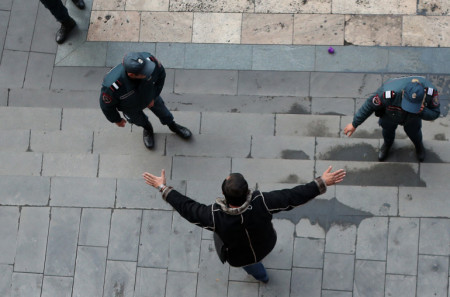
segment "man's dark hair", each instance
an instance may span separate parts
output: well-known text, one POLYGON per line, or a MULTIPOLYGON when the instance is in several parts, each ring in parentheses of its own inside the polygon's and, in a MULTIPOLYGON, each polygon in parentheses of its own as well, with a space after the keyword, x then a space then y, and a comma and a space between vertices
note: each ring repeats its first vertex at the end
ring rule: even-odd
POLYGON ((235 206, 241 206, 246 200, 248 192, 248 184, 242 174, 238 173, 231 173, 228 178, 224 180, 222 184, 222 191, 228 204, 235 206))

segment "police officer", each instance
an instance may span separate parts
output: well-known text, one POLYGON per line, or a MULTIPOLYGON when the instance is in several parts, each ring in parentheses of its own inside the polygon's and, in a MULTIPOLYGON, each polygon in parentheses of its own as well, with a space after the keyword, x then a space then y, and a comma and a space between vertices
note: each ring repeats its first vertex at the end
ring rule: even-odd
POLYGON ((421 128, 422 124, 422 120, 432 121, 439 117, 440 113, 440 106, 438 92, 436 88, 427 80, 424 77, 416 76, 411 77, 405 77, 389 80, 377 90, 375 94, 368 98, 355 115, 352 122, 344 128, 344 133, 350 137, 356 129, 361 124, 374 112, 379 119, 379 124, 382 128, 382 133, 384 142, 380 149, 378 158, 380 162, 386 159, 395 137, 395 131, 398 125, 402 125, 404 130, 415 146, 416 154, 420 163, 425 159, 425 149, 423 145, 421 128))
POLYGON ((163 125, 168 125, 169 129, 181 137, 187 140, 192 135, 190 130, 174 122, 174 118, 172 114, 165 105, 163 100, 160 95, 164 85, 166 75, 164 67, 161 64, 154 56, 147 52, 130 52, 123 57, 123 62, 112 69, 105 77, 102 86, 100 98, 100 106, 104 114, 108 120, 120 127, 124 127, 127 121, 132 124, 143 127, 143 137, 144 145, 149 149, 154 148, 154 137, 153 128, 143 110, 148 107, 160 120, 163 125), (126 120, 121 117, 119 111, 121 111, 126 120))
MULTIPOLYGON (((61 25, 60 29, 56 32, 56 42, 61 45, 67 38, 69 34, 74 28, 76 25, 75 19, 71 18, 66 7, 64 5, 61 0, 40 0, 43 5, 47 8, 61 25)), ((76 7, 80 9, 84 9, 85 5, 84 0, 72 0, 76 7)))

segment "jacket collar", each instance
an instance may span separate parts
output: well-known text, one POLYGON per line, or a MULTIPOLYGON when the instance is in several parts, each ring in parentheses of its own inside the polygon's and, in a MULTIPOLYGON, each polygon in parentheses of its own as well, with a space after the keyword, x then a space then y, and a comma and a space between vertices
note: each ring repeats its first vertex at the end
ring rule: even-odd
POLYGON ((239 215, 246 211, 248 208, 252 199, 252 193, 250 190, 249 193, 246 198, 246 200, 240 207, 236 208, 229 207, 226 202, 225 198, 220 197, 216 199, 216 202, 221 208, 225 213, 232 215, 239 215))

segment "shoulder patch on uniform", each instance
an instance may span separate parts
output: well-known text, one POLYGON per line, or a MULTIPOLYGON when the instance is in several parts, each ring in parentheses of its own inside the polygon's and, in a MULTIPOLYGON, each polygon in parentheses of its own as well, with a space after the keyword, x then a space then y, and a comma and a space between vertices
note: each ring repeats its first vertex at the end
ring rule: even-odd
POLYGON ((372 103, 376 106, 380 106, 381 105, 381 101, 378 95, 379 94, 375 95, 372 99, 372 103))
POLYGON ((383 93, 383 97, 386 99, 390 99, 394 97, 395 95, 396 94, 392 91, 386 91, 383 93))
POLYGON ((102 94, 102 99, 105 104, 108 104, 112 102, 112 96, 104 92, 102 94))
POLYGON ((439 104, 439 96, 437 95, 435 95, 432 100, 432 105, 435 107, 439 106, 440 102, 439 104))

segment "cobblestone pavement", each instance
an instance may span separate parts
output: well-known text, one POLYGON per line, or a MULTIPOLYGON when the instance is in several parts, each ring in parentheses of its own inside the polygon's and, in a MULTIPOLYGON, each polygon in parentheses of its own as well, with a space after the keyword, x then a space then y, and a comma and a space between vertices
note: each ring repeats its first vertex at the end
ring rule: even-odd
POLYGON ((450 165, 450 119, 447 115, 450 96, 449 1, 438 1, 263 1, 87 1, 86 11, 78 11, 70 0, 66 6, 79 25, 66 43, 58 47, 54 40, 58 24, 39 1, 1 0, 0 13, 0 297, 192 297, 196 296, 221 297, 300 297, 449 297, 450 219, 449 187, 450 165), (310 181, 328 166, 347 169, 347 180, 304 206, 276 215, 273 222, 279 238, 274 251, 263 260, 270 277, 268 285, 257 282, 240 270, 218 262, 211 233, 187 223, 164 202, 157 191, 145 185, 140 175, 144 171, 158 173, 165 167, 171 186, 203 203, 211 203, 220 193, 220 183, 229 172, 242 172, 252 187, 267 191, 284 188, 310 181), (179 139, 149 113, 156 132, 156 146, 153 152, 144 149, 141 128, 128 125, 122 130, 106 121, 97 104, 102 77, 129 49, 153 52, 168 69, 163 98, 178 122, 189 127, 194 135, 190 142, 179 139), (443 116, 433 122, 423 122, 424 142, 428 154, 424 163, 417 163, 412 144, 399 128, 393 150, 386 162, 378 163, 377 154, 382 138, 375 116, 368 119, 350 139, 341 132, 365 99, 384 81, 392 77, 411 74, 427 76, 440 90, 443 116), (328 46, 334 46, 335 54, 328 54, 328 46))

